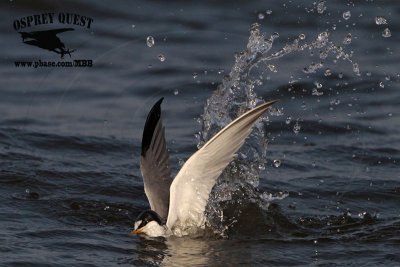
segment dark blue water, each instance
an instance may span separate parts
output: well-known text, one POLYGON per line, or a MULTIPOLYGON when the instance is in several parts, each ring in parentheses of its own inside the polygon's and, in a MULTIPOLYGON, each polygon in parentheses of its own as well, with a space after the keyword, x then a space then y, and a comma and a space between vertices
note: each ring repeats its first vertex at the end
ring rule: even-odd
MULTIPOLYGON (((400 266, 400 176, 399 54, 400 4, 396 1, 242 1, 238 2, 130 1, 84 1, 12 1, 1 2, 0 69, 1 73, 0 104, 0 266, 230 266, 242 265, 263 266, 400 266), (273 201, 261 206, 260 201, 238 191, 234 201, 224 204, 227 229, 223 234, 192 238, 146 238, 129 235, 134 220, 140 211, 148 207, 139 167, 141 133, 147 113, 153 103, 163 96, 164 123, 174 172, 197 148, 195 134, 201 131, 201 118, 207 100, 230 72, 235 61, 235 52, 245 50, 250 35, 249 28, 255 21, 266 35, 279 34, 271 49, 272 54, 304 33, 304 43, 310 43, 322 32, 328 32, 331 41, 344 49, 353 62, 336 57, 335 53, 320 57, 321 48, 293 52, 255 67, 251 74, 263 81, 254 90, 262 99, 281 99, 277 106, 283 112, 283 116, 268 116, 265 130, 269 141, 266 165, 260 176, 257 196, 271 194, 273 201), (59 34, 67 49, 76 49, 69 58, 22 42, 21 36, 13 29, 13 20, 23 17, 48 12, 76 13, 93 18, 91 29, 74 25, 75 30, 59 34), (17 68, 14 61, 44 61, 93 60, 93 68, 17 68), (306 73, 311 63, 324 65, 313 73, 306 73), (387 24, 376 25, 375 16, 385 16, 387 24), (151 35, 155 40, 154 46, 148 47, 145 39, 151 35), (351 32, 351 43, 342 44, 347 34, 351 32), (381 36, 387 27, 392 34, 388 37, 381 36), (353 63, 358 63, 359 73, 353 71, 353 63)), ((23 29, 29 31, 68 27, 57 23, 23 29)))

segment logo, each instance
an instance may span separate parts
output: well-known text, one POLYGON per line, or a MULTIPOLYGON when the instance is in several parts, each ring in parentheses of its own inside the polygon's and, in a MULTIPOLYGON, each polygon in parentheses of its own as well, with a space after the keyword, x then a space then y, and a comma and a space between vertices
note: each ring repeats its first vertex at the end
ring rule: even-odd
POLYGON ((64 55, 67 54, 71 57, 71 53, 75 51, 74 49, 66 49, 64 44, 57 35, 58 34, 67 31, 73 31, 73 28, 61 28, 63 29, 58 29, 43 31, 24 32, 20 32, 23 42, 23 43, 31 45, 57 53, 61 55, 61 58, 64 58, 64 55))
POLYGON ((75 49, 67 48, 64 42, 61 38, 62 33, 76 30, 72 26, 90 29, 93 23, 93 19, 89 17, 70 13, 45 13, 41 14, 26 16, 13 21, 13 29, 18 32, 22 38, 23 43, 53 52, 59 54, 62 60, 66 54, 72 57, 71 54, 77 50, 75 49), (52 25, 55 24, 64 25, 67 27, 59 27, 49 30, 29 31, 29 28, 34 27, 44 27, 40 25, 52 25))

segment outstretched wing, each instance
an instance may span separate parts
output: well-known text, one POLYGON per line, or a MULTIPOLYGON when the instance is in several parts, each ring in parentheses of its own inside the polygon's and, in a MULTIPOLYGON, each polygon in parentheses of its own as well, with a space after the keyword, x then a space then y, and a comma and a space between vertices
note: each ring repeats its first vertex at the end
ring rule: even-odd
POLYGON ((220 174, 233 159, 235 154, 242 145, 247 137, 251 132, 252 127, 257 120, 275 101, 270 101, 259 106, 247 112, 229 124, 220 131, 199 150, 188 159, 175 178, 170 189, 170 203, 167 223, 167 227, 171 230, 177 221, 183 223, 188 220, 200 227, 204 222, 204 212, 211 190, 220 174))
POLYGON ((152 108, 147 118, 143 133, 140 166, 144 182, 144 189, 150 204, 151 209, 157 213, 163 220, 166 220, 168 214, 170 186, 172 181, 169 166, 169 155, 166 146, 165 135, 164 128, 162 124, 161 113, 161 104, 164 98, 161 98, 152 108))

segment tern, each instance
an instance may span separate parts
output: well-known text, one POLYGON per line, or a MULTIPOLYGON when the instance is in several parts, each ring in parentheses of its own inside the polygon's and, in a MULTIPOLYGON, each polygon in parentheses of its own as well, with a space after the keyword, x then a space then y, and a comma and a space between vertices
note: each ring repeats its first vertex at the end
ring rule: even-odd
POLYGON ((166 146, 165 131, 161 116, 161 104, 164 98, 160 98, 152 108, 147 117, 143 132, 140 163, 140 167, 144 183, 144 190, 151 208, 140 213, 135 221, 131 234, 143 234, 152 237, 175 235, 182 235, 181 229, 198 229, 204 227, 206 218, 204 212, 212 189, 221 173, 235 157, 237 152, 251 132, 253 126, 261 115, 278 100, 266 102, 248 111, 234 120, 222 129, 189 158, 181 168, 174 179, 171 175, 169 165, 169 154, 166 146))

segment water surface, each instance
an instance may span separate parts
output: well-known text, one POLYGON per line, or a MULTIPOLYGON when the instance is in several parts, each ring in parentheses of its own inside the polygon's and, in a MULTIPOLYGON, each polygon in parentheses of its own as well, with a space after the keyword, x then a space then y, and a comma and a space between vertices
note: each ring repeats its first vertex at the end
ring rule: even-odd
MULTIPOLYGON (((13 1, 1 2, 1 70, 2 76, 0 104, 0 266, 235 266, 240 264, 258 266, 398 266, 400 262, 400 188, 399 177, 400 145, 398 41, 400 7, 396 1, 301 1, 273 1, 212 2, 152 1, 87 2, 67 1, 13 1), (148 206, 139 169, 141 133, 148 110, 155 101, 164 96, 163 110, 164 122, 173 171, 197 149, 205 111, 224 112, 235 104, 213 110, 207 101, 235 66, 235 52, 246 51, 251 25, 259 22, 261 34, 277 37, 268 53, 272 54, 298 38, 302 44, 313 42, 322 32, 327 32, 332 43, 342 47, 351 60, 336 59, 337 53, 330 52, 325 59, 324 47, 298 51, 258 64, 242 82, 259 80, 254 86, 254 93, 261 99, 281 99, 276 106, 282 115, 267 113, 261 128, 268 146, 257 176, 249 183, 239 183, 230 200, 213 202, 224 209, 224 220, 218 234, 195 238, 146 238, 129 235, 135 217, 148 206), (71 12, 93 17, 91 29, 77 28, 59 35, 68 48, 74 49, 71 59, 93 59, 93 68, 16 68, 13 62, 24 60, 61 60, 58 54, 21 43, 21 36, 11 27, 14 19, 43 12, 71 12), (384 16, 388 24, 376 25, 375 16, 384 16), (147 36, 154 36, 155 44, 151 48, 146 45, 147 36), (381 36, 387 27, 391 33, 390 37, 381 36), (354 71, 354 63, 358 63, 359 71, 354 71), (319 65, 315 72, 309 69, 319 65)), ((253 136, 249 144, 257 144, 258 136, 253 136)), ((247 89, 241 85, 237 92, 247 89)))

